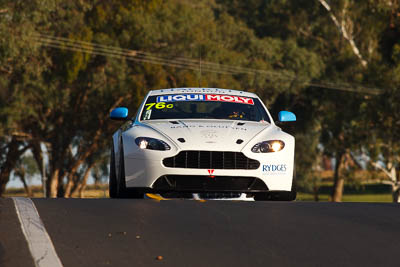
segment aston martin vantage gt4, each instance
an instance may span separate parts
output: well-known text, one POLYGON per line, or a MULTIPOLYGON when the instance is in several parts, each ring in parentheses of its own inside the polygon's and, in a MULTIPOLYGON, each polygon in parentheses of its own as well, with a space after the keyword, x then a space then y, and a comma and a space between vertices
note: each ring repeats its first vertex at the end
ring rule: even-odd
POLYGON ((249 92, 224 89, 206 88, 175 88, 150 91, 145 98, 135 117, 128 117, 128 109, 123 107, 112 110, 110 115, 111 119, 124 121, 123 125, 113 136, 111 151, 109 188, 110 197, 115 198, 127 197, 142 198, 147 192, 162 195, 175 194, 194 194, 198 197, 207 196, 244 196, 258 200, 294 200, 296 196, 294 161, 295 138, 282 130, 279 126, 296 120, 296 116, 288 111, 280 111, 276 123, 266 107, 257 95, 249 92))

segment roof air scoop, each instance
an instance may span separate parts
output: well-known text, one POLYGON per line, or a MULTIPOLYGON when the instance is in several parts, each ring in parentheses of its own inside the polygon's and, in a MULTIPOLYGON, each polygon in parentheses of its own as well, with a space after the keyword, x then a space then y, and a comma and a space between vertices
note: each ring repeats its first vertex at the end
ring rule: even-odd
POLYGON ((177 140, 182 143, 185 143, 185 139, 183 138, 178 138, 177 140))

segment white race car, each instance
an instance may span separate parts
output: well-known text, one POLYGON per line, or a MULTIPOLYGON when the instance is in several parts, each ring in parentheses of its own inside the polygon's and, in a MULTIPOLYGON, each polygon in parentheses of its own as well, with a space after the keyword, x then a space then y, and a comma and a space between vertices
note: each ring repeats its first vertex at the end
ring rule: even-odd
MULTIPOLYGON (((142 198, 146 192, 163 195, 195 195, 199 198, 239 197, 244 195, 255 200, 295 200, 296 194, 294 167, 294 155, 295 141, 294 137, 284 132, 276 125, 264 104, 255 94, 243 91, 209 88, 175 88, 151 91, 147 95, 134 118, 128 119, 128 109, 123 107, 115 108, 110 115, 111 119, 126 121, 123 125, 113 136, 111 152, 109 189, 110 197, 115 198, 125 197, 142 198)), ((280 111, 278 117, 279 124, 296 120, 296 115, 287 111, 280 111)))

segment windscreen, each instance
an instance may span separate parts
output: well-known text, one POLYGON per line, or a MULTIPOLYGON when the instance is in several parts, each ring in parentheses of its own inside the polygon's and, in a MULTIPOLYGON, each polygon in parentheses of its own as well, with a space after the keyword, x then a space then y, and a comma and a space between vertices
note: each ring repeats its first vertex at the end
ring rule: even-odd
POLYGON ((228 95, 204 94, 173 94, 169 95, 160 95, 150 96, 143 107, 140 119, 145 120, 172 119, 215 119, 238 120, 264 122, 270 122, 269 117, 263 106, 257 98, 228 95))

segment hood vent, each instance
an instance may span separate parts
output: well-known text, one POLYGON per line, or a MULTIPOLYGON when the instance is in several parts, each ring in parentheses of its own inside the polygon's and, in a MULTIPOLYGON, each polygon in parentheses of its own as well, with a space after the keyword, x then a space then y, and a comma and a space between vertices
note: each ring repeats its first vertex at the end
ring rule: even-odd
POLYGON ((180 123, 176 121, 168 121, 172 124, 176 124, 175 125, 180 123))
POLYGON ((185 143, 185 139, 183 138, 178 138, 177 140, 182 143, 185 143))
POLYGON ((238 126, 242 126, 246 123, 242 122, 237 123, 238 126))
POLYGON ((244 143, 243 142, 243 140, 241 139, 239 139, 235 142, 238 144, 244 143))

